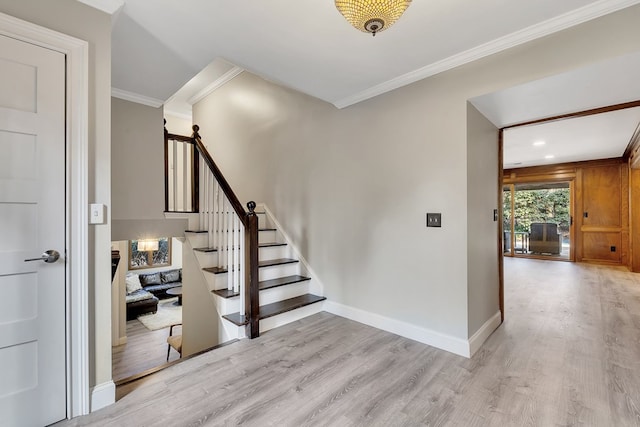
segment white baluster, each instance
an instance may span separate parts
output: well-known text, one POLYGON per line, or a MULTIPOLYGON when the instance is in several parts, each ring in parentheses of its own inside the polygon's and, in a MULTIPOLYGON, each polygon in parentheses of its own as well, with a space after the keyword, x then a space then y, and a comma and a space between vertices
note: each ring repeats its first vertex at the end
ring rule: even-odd
POLYGON ((239 292, 240 288, 240 240, 239 242, 240 230, 239 232, 240 224, 238 216, 234 211, 233 219, 234 217, 233 238, 233 252, 234 250, 233 262, 235 274, 234 275, 234 292, 239 292))
POLYGON ((229 203, 228 202, 226 212, 225 212, 227 220, 226 228, 227 238, 227 268, 229 272, 228 277, 228 289, 233 291, 233 277, 232 272, 235 268, 235 265, 233 263, 232 253, 233 247, 233 230, 233 217, 232 219, 233 211, 229 203))
POLYGON ((211 247, 213 243, 213 235, 215 226, 216 216, 216 199, 215 194, 218 183, 211 172, 211 189, 209 193, 209 223, 207 229, 207 247, 211 247))
POLYGON ((177 148, 178 141, 172 139, 172 145, 173 165, 173 171, 172 175, 173 189, 172 199, 173 205, 173 210, 178 211, 178 206, 177 202, 178 198, 178 175, 177 152, 177 148))
POLYGON ((217 235, 219 227, 218 228, 219 212, 219 186, 217 180, 214 180, 213 203, 213 215, 212 219, 213 223, 209 230, 210 236, 210 247, 218 249, 218 237, 217 235))
POLYGON ((206 165, 203 159, 200 157, 199 174, 199 184, 200 188, 199 195, 199 229, 204 229, 204 220, 205 198, 205 184, 206 168, 205 170, 206 165))

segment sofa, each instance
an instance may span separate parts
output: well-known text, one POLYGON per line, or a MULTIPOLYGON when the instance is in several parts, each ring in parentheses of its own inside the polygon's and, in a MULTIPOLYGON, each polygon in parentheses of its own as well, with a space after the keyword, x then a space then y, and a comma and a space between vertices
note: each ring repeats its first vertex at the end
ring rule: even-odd
POLYGON ((182 281, 182 269, 176 269, 172 270, 162 271, 152 273, 142 274, 138 274, 142 289, 149 292, 160 299, 163 299, 172 297, 171 295, 167 295, 166 292, 169 289, 182 286, 181 279, 182 281))
POLYGON ((182 269, 171 270, 142 274, 128 273, 125 280, 126 284, 126 316, 127 320, 132 320, 141 315, 148 314, 156 313, 159 300, 172 297, 166 294, 166 290, 177 287, 182 285, 182 269))

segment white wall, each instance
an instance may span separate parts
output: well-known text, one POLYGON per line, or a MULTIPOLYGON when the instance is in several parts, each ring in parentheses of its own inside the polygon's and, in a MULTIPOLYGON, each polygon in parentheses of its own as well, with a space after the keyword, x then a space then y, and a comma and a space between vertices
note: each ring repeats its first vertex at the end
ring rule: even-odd
POLYGON ((111 98, 112 124, 112 137, 111 154, 112 158, 111 183, 113 211, 112 240, 129 240, 162 236, 183 236, 188 223, 181 219, 164 219, 164 133, 162 108, 155 108, 115 98, 111 98))
POLYGON ((486 322, 499 312, 499 283, 497 238, 498 234, 498 222, 494 220, 494 209, 498 209, 498 129, 471 104, 467 102, 467 245, 468 275, 467 279, 468 293, 467 299, 468 311, 468 336, 472 337, 486 322))
POLYGON ((38 0, 0 0, 0 11, 7 14, 68 35, 87 41, 89 45, 89 105, 88 110, 89 126, 88 197, 90 203, 104 203, 108 209, 106 224, 89 226, 89 313, 91 320, 89 327, 90 347, 90 386, 101 384, 111 381, 111 304, 111 279, 110 252, 111 248, 110 175, 110 99, 111 73, 111 16, 73 0, 58 0, 54 2, 38 0))
POLYGON ((164 117, 166 121, 165 127, 169 133, 178 135, 187 136, 191 136, 193 131, 192 130, 192 124, 191 120, 169 114, 165 112, 164 117))
MULTIPOLYGON (((497 184, 493 174, 479 174, 472 189, 468 185, 467 99, 640 49, 637 25, 640 15, 638 6, 508 50, 339 111, 323 102, 262 80, 245 72, 194 106, 194 123, 200 124, 203 140, 243 202, 253 199, 268 205, 324 283, 326 296, 332 301, 464 341, 485 315, 485 300, 476 309, 469 299, 469 273, 486 258, 468 245, 468 224, 476 221, 468 216, 476 201, 467 194, 482 188, 493 194, 497 184), (425 228, 425 212, 443 213, 441 229, 425 228)), ((485 156, 491 168, 497 165, 496 151, 485 156)), ((489 291, 495 284, 483 283, 471 285, 489 291)), ((496 247, 497 233, 485 246, 496 247)), ((495 207, 495 194, 489 203, 495 207)))

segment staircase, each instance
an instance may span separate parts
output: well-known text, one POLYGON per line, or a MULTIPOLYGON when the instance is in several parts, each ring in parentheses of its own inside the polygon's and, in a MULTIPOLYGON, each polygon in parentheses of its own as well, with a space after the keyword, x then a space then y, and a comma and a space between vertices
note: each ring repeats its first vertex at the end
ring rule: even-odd
MULTIPOLYGON (((322 304, 317 304, 326 298, 315 294, 321 292, 320 286, 314 284, 307 267, 279 229, 271 216, 262 205, 256 211, 258 218, 258 227, 259 315, 259 331, 263 332, 313 314, 322 310, 322 304)), ((209 246, 209 232, 205 230, 185 232, 204 275, 212 297, 223 320, 226 334, 231 339, 245 336, 244 328, 249 322, 247 316, 241 313, 242 301, 240 290, 229 289, 229 266, 220 266, 220 253, 227 250, 226 246, 221 249, 209 246)))
POLYGON ((206 149, 198 133, 198 125, 193 125, 194 133, 191 138, 165 133, 165 171, 169 171, 168 159, 173 152, 173 165, 179 153, 185 160, 184 179, 165 174, 165 205, 168 212, 170 202, 177 206, 184 198, 185 211, 198 213, 197 229, 185 231, 185 235, 202 272, 224 329, 224 339, 230 339, 247 337, 256 338, 262 332, 322 311, 322 304, 316 304, 324 300, 321 286, 312 279, 308 265, 296 250, 278 222, 264 204, 257 209, 255 202, 248 202, 246 211, 206 149), (169 193, 169 188, 178 189, 177 183, 182 180, 186 183, 181 196, 169 193), (188 192, 192 197, 188 201, 188 192))

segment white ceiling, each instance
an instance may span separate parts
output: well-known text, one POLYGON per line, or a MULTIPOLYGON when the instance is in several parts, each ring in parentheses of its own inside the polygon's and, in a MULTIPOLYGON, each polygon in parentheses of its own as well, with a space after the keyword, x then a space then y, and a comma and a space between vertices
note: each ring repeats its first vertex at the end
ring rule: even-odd
MULTIPOLYGON (((572 71, 478 97, 469 101, 499 128, 530 121, 640 100, 640 51, 598 63, 572 71)), ((634 108, 595 115, 507 129, 504 133, 504 168, 511 168, 618 157, 622 156, 640 120, 640 108, 634 108), (545 146, 532 146, 535 141, 546 141, 545 146), (544 158, 552 154, 554 158, 544 158)))
MULTIPOLYGON (((464 0, 415 0, 392 28, 373 37, 351 27, 337 11, 333 0, 298 1, 290 0, 272 0, 256 2, 211 0, 78 0, 113 14, 112 57, 112 80, 114 96, 156 106, 165 105, 166 112, 187 117, 192 104, 245 69, 268 79, 332 103, 341 108, 488 55, 638 3, 640 0, 485 0, 481 2, 464 0)), ((476 98, 470 101, 498 127, 640 99, 640 56, 640 52, 476 98)), ((505 131, 505 167, 523 166, 621 156, 638 121, 631 111, 543 124, 505 131), (532 149, 531 140, 547 140, 545 149, 532 149), (539 158, 543 152, 555 155, 554 159, 539 158)))
MULTIPOLYGON (((220 58, 271 80, 343 107, 493 53, 640 2, 640 0, 486 0, 482 1, 456 0, 416 0, 392 28, 373 37, 351 27, 336 9, 333 0, 298 1, 292 0, 243 1, 203 0, 126 0, 114 21, 112 44, 112 81, 114 89, 122 94, 139 95, 148 100, 165 101, 201 70, 215 59, 220 58)), ((105 4, 121 4, 123 0, 79 0, 106 9, 105 4)))
POLYGON ((523 126, 505 129, 504 134, 504 168, 512 168, 580 161, 622 157, 640 121, 640 107, 636 107, 594 115, 544 123, 535 125, 523 126))

